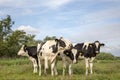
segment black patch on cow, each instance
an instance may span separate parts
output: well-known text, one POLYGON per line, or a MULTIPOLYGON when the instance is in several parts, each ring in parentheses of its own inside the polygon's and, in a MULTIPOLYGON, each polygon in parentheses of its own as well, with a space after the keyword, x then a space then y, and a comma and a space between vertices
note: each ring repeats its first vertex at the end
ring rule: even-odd
POLYGON ((90 57, 89 58, 97 56, 96 55, 94 52, 94 50, 93 45, 89 45, 87 46, 86 45, 83 49, 83 53, 84 57, 88 57, 86 58, 90 57), (86 46, 87 48, 86 50, 86 46))
POLYGON ((59 39, 59 41, 58 41, 60 46, 62 47, 66 47, 66 46, 65 42, 59 39))
POLYGON ((78 50, 77 53, 75 56, 75 57, 77 61, 80 54, 80 52, 78 50))
POLYGON ((31 47, 26 47, 26 51, 27 51, 29 56, 36 57, 37 53, 37 46, 29 46, 31 47))
POLYGON ((58 50, 57 44, 56 45, 52 45, 51 47, 53 51, 51 52, 56 53, 58 50))
POLYGON ((79 43, 77 44, 72 48, 76 49, 78 53, 82 53, 82 51, 84 43, 79 43))
POLYGON ((74 56, 71 51, 72 50, 67 50, 63 52, 65 53, 64 54, 70 58, 72 60, 74 60, 74 56))
POLYGON ((65 42, 59 39, 55 39, 56 43, 56 44, 49 47, 52 48, 52 52, 55 53, 59 50, 58 49, 59 46, 64 47, 66 46, 65 42))
POLYGON ((35 58, 38 64, 37 50, 37 46, 25 46, 25 51, 27 51, 29 56, 35 58))

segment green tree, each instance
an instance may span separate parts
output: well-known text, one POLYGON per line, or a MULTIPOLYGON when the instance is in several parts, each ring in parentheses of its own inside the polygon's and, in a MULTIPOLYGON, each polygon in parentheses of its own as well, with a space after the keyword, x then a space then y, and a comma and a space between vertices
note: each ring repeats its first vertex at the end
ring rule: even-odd
POLYGON ((12 32, 11 28, 14 23, 14 20, 13 22, 10 16, 11 15, 7 15, 6 18, 0 20, 0 56, 4 55, 4 53, 7 53, 8 45, 6 41, 5 40, 8 34, 10 34, 12 32))
POLYGON ((10 33, 6 39, 7 45, 7 51, 6 49, 7 52, 3 54, 10 57, 16 56, 16 54, 20 48, 22 44, 26 44, 30 46, 33 45, 35 45, 35 40, 34 39, 35 35, 26 34, 26 32, 18 30, 15 31, 14 30, 11 34, 10 33))
POLYGON ((11 28, 14 23, 14 20, 13 22, 10 16, 11 15, 6 15, 8 16, 4 19, 0 20, 0 39, 1 43, 4 39, 5 37, 6 39, 7 34, 8 34, 12 31, 11 28))
POLYGON ((56 39, 56 36, 51 36, 53 37, 46 36, 43 41, 51 40, 56 39))

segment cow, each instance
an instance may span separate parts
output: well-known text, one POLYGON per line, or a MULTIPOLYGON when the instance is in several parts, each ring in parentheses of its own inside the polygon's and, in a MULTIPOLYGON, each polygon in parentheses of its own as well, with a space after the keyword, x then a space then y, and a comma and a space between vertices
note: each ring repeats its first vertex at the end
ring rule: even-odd
MULTIPOLYGON (((38 43, 37 49, 38 53, 38 57, 39 71, 39 76, 41 76, 41 61, 43 58, 44 62, 44 74, 47 74, 47 71, 46 71, 48 68, 48 61, 50 61, 51 65, 51 75, 53 76, 58 74, 56 67, 57 61, 56 57, 61 56, 61 57, 63 61, 63 73, 64 75, 66 66, 65 62, 65 58, 66 60, 65 55, 71 56, 69 57, 72 59, 73 59, 71 55, 71 52, 70 52, 72 48, 72 43, 68 40, 61 38, 59 39, 57 39, 49 40, 43 43, 39 44, 38 43)), ((69 71, 70 75, 72 73, 71 69, 71 65, 70 63, 69 71)), ((73 60, 75 64, 75 62, 77 60, 73 60)))
POLYGON ((33 63, 33 68, 34 66, 33 73, 37 73, 38 63, 37 50, 37 46, 32 46, 22 45, 21 49, 18 51, 17 55, 23 56, 27 56, 33 63))
POLYGON ((86 69, 86 75, 88 75, 88 71, 90 67, 90 71, 91 75, 93 72, 92 67, 93 69, 93 60, 95 59, 96 55, 100 53, 100 47, 105 45, 103 44, 105 43, 101 43, 98 41, 96 41, 92 43, 91 42, 79 43, 74 46, 72 50, 72 53, 74 53, 78 54, 80 58, 84 58, 85 59, 86 69))
POLYGON ((62 73, 64 77, 66 68, 67 64, 68 66, 68 71, 69 75, 72 75, 73 73, 72 68, 72 64, 73 64, 77 63, 77 59, 78 55, 76 53, 72 53, 72 50, 71 52, 72 48, 70 51, 64 51, 63 53, 58 56, 58 57, 62 58, 63 68, 63 72, 62 73))

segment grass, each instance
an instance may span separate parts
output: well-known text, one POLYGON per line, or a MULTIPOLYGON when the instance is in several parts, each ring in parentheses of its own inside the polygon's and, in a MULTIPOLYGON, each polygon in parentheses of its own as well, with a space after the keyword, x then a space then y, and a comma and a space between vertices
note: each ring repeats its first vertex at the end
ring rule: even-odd
POLYGON ((32 62, 31 63, 28 59, 24 58, 20 58, 16 59, 0 59, 0 80, 119 80, 120 78, 120 60, 96 60, 95 59, 93 68, 94 74, 86 76, 85 73, 85 65, 83 59, 81 62, 80 60, 78 64, 73 64, 73 75, 71 76, 69 76, 67 71, 66 70, 66 74, 64 77, 62 74, 62 63, 60 60, 58 63, 58 67, 57 65, 59 75, 57 76, 52 77, 50 74, 50 69, 48 70, 48 74, 46 77, 43 73, 43 69, 42 72, 42 76, 38 76, 38 73, 36 74, 33 73, 33 69, 32 62))

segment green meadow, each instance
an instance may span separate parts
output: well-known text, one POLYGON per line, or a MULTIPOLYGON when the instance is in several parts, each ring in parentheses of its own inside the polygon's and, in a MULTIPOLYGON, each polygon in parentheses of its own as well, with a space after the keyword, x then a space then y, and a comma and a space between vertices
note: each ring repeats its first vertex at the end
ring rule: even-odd
POLYGON ((58 61, 57 70, 58 68, 58 75, 56 76, 51 76, 50 73, 50 66, 48 70, 48 74, 46 77, 43 73, 43 66, 42 69, 42 76, 38 76, 38 73, 36 74, 33 73, 33 69, 32 62, 31 62, 26 58, 15 58, 11 59, 3 58, 1 59, 0 60, 0 80, 120 80, 120 60, 96 60, 94 61, 93 72, 95 72, 91 75, 90 73, 87 77, 85 74, 85 67, 84 60, 78 60, 80 61, 76 64, 73 64, 73 75, 71 76, 68 75, 68 70, 66 70, 66 74, 64 77, 62 74, 62 62, 60 61, 58 61))

